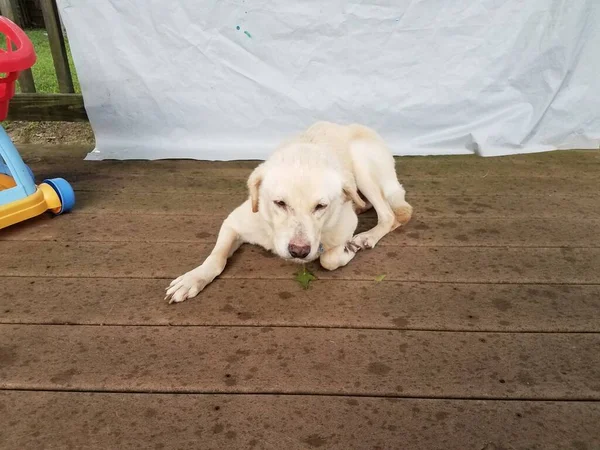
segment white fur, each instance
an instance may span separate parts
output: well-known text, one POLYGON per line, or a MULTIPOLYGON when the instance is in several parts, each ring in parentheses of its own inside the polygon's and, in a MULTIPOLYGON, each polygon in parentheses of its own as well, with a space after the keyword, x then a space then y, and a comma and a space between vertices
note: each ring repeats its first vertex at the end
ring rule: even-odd
POLYGON ((392 154, 375 131, 359 125, 344 126, 320 121, 300 135, 282 144, 269 159, 257 167, 248 179, 250 198, 232 212, 222 225, 214 249, 202 265, 175 279, 167 289, 166 298, 171 303, 181 302, 198 294, 222 272, 229 257, 244 243, 259 245, 290 261, 304 263, 319 258, 322 266, 330 271, 346 265, 360 249, 373 248, 382 237, 411 218, 412 208, 405 200, 405 191, 397 179, 392 154), (370 230, 353 236, 358 221, 356 212, 363 212, 371 207, 377 211, 378 224, 370 230), (294 258, 289 252, 298 248, 306 250, 311 249, 305 258, 294 258), (324 252, 318 251, 321 244, 324 252))

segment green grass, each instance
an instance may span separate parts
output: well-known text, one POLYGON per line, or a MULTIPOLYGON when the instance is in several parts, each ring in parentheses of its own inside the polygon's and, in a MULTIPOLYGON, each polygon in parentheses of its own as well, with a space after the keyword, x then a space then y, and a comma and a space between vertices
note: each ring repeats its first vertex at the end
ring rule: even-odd
MULTIPOLYGON (((35 64, 32 68, 33 76, 37 92, 44 93, 59 93, 58 83, 51 53, 47 34, 44 29, 31 29, 26 32, 33 44, 37 55, 37 60, 35 64)), ((76 92, 81 92, 69 46, 67 41, 66 45, 74 86, 76 92)))

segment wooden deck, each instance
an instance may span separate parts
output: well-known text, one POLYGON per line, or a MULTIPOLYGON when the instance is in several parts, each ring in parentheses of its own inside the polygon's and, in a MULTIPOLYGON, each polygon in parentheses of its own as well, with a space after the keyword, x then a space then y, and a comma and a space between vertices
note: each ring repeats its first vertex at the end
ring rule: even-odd
MULTIPOLYGON (((598 450, 600 444, 600 152, 555 153, 496 159, 468 157, 402 159, 398 169, 417 213, 413 223, 385 238, 376 249, 359 254, 347 267, 331 273, 310 266, 319 279, 305 292, 293 279, 296 268, 254 247, 244 247, 232 260, 222 277, 197 298, 175 306, 163 302, 164 288, 172 278, 200 263, 210 249, 220 222, 246 195, 244 182, 255 162, 216 163, 183 161, 141 162, 83 162, 84 149, 23 147, 22 152, 39 179, 62 175, 74 184, 79 200, 75 213, 53 219, 46 216, 0 232, 0 252, 4 261, 0 274, 0 448, 5 449, 377 449, 544 449, 598 450)), ((367 214, 360 227, 374 223, 374 215, 367 214)))

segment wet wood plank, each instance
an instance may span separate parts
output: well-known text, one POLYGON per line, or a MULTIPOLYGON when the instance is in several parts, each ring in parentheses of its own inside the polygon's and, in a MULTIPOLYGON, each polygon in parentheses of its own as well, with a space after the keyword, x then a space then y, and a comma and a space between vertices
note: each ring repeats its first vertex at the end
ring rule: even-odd
MULTIPOLYGON (((157 193, 176 192, 182 195, 189 193, 218 193, 226 195, 246 195, 247 191, 246 177, 232 178, 204 175, 188 175, 174 171, 157 171, 153 175, 139 176, 130 176, 126 171, 121 175, 103 175, 95 173, 77 176, 61 171, 60 176, 68 180, 76 191, 112 192, 117 191, 148 193, 157 193)), ((501 177, 477 178, 473 177, 444 179, 436 179, 432 176, 421 179, 401 179, 402 183, 410 196, 414 193, 431 196, 452 194, 458 196, 468 196, 475 192, 481 195, 496 195, 499 191, 508 196, 561 194, 566 195, 594 195, 597 191, 595 184, 588 179, 574 178, 546 178, 542 179, 530 177, 517 179, 501 177)), ((58 174, 37 173, 40 181, 58 174)))
MULTIPOLYGON (((600 150, 571 150, 488 158, 484 158, 473 155, 464 155, 421 157, 396 157, 397 169, 404 177, 419 174, 426 176, 439 177, 453 176, 466 177, 476 174, 482 176, 507 176, 511 177, 544 176, 554 176, 565 177, 584 173, 590 169, 600 166, 600 150)), ((51 145, 21 144, 18 149, 28 163, 35 164, 42 170, 52 167, 78 171, 94 167, 101 170, 102 166, 113 168, 126 167, 134 173, 142 173, 155 172, 157 168, 170 169, 185 172, 190 170, 239 169, 249 171, 257 165, 259 161, 240 160, 236 161, 199 161, 186 159, 172 160, 142 161, 137 160, 121 161, 110 160, 102 161, 82 161, 89 152, 93 150, 93 146, 71 145, 51 145)))
POLYGON ((169 305, 161 298, 166 281, 149 279, 87 279, 21 278, 1 277, 0 282, 0 322, 18 324, 162 325, 209 326, 262 326, 376 328, 414 330, 529 332, 599 332, 600 286, 405 283, 382 281, 317 280, 308 291, 292 280, 218 280, 196 298, 178 305, 169 305))
MULTIPOLYGON (((400 178, 410 194, 414 193, 434 195, 439 194, 469 195, 474 192, 491 195, 501 192, 505 195, 537 194, 544 195, 559 193, 568 194, 594 194, 594 167, 600 168, 600 152, 567 152, 559 157, 528 155, 509 158, 479 158, 475 157, 431 158, 400 158, 397 165, 400 178)), ((245 193, 245 181, 252 169, 257 165, 258 161, 217 162, 180 160, 154 161, 82 161, 77 158, 60 158, 53 154, 46 154, 34 151, 29 155, 25 149, 26 159, 39 179, 61 176, 71 181, 77 191, 112 191, 124 189, 134 192, 157 193, 168 191, 236 194, 245 193)))
MULTIPOLYGON (((77 159, 39 158, 33 157, 28 159, 29 164, 40 179, 49 177, 62 176, 74 181, 104 183, 117 182, 123 183, 129 180, 134 184, 145 178, 160 181, 174 181, 180 184, 197 182, 203 179, 229 180, 244 183, 259 161, 245 162, 219 162, 174 160, 152 161, 82 161, 77 159)), ((396 169, 401 182, 431 182, 450 183, 461 181, 470 183, 491 181, 496 183, 500 181, 518 183, 525 179, 531 179, 539 183, 557 180, 563 183, 569 180, 579 181, 586 180, 591 181, 594 177, 592 169, 596 166, 600 171, 600 158, 589 161, 587 165, 577 164, 573 166, 550 163, 538 166, 507 164, 497 163, 493 165, 475 160, 463 167, 456 163, 438 167, 433 159, 426 159, 433 164, 417 164, 399 160, 396 169)))
POLYGON ((390 449, 402 444, 402 448, 419 449, 443 448, 447 450, 484 449, 546 450, 593 449, 600 446, 597 425, 600 421, 600 404, 588 402, 550 402, 431 400, 301 396, 263 396, 106 394, 26 392, 0 392, 0 440, 9 448, 45 448, 49 442, 59 448, 114 449, 138 449, 141 442, 152 443, 154 448, 202 449, 278 449, 284 444, 289 449, 323 448, 335 450, 390 449))
POLYGON ((139 327, 36 325, 0 325, 0 342, 4 363, 0 368, 0 389, 215 393, 346 394, 350 395, 497 399, 501 398, 545 400, 600 400, 600 334, 514 333, 463 333, 300 328, 194 327, 139 327))
MULTIPOLYGON (((596 219, 600 218, 600 211, 598 195, 533 195, 526 192, 518 197, 499 195, 481 195, 458 196, 448 193, 431 196, 425 196, 409 192, 408 199, 415 209, 415 217, 425 218, 434 217, 453 217, 457 218, 474 217, 482 218, 495 217, 530 218, 551 219, 558 221, 568 218, 587 218, 596 219)), ((94 191, 77 192, 77 212, 95 214, 103 212, 133 214, 139 213, 164 215, 225 216, 248 198, 245 192, 235 195, 227 195, 215 193, 188 193, 184 194, 173 192, 148 193, 121 191, 110 192, 94 191)))
MULTIPOLYGON (((492 247, 421 247, 381 246, 371 250, 361 252, 345 267, 330 272, 320 268, 317 261, 307 265, 319 279, 342 279, 371 281, 383 274, 390 281, 449 282, 472 283, 529 283, 600 284, 600 248, 514 248, 492 247)), ((62 242, 0 241, 0 254, 13 255, 3 270, 3 276, 143 278, 173 278, 198 265, 210 252, 212 245, 200 244, 191 246, 187 243, 142 243, 62 242)), ((256 246, 246 245, 234 254, 221 277, 226 278, 257 279, 292 279, 301 266, 283 260, 256 246)))
MULTIPOLYGON (((383 246, 395 245, 402 246, 463 246, 550 247, 600 247, 600 219, 573 218, 568 217, 559 222, 527 218, 465 218, 459 221, 452 218, 431 217, 426 219, 416 219, 407 226, 387 235, 378 245, 383 246)), ((180 217, 140 214, 125 215, 99 214, 92 218, 88 215, 76 213, 54 220, 51 215, 45 215, 4 230, 0 236, 0 240, 32 240, 103 242, 171 242, 214 243, 222 222, 227 215, 218 215, 202 217, 180 217)), ((377 219, 373 210, 361 216, 357 232, 364 231, 376 225, 377 219)))

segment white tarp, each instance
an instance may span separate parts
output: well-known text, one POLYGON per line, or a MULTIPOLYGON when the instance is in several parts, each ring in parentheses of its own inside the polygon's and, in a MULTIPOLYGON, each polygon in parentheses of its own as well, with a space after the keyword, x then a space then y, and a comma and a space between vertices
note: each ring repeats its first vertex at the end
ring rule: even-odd
POLYGON ((479 153, 486 156, 549 150, 559 148, 599 148, 600 139, 600 0, 301 0, 58 0, 59 9, 67 30, 87 109, 97 140, 97 149, 89 156, 94 159, 164 158, 235 159, 265 158, 279 141, 318 120, 363 123, 378 129, 398 155, 479 153))

